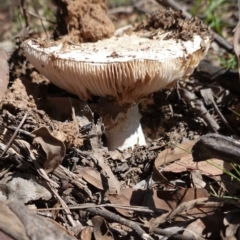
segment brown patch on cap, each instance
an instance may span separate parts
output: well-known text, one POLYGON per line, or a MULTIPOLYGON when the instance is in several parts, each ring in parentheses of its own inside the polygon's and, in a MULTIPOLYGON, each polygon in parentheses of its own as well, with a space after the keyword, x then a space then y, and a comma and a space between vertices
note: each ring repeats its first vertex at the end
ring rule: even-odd
POLYGON ((203 38, 207 36, 211 36, 210 31, 208 27, 202 24, 201 20, 196 17, 189 18, 189 19, 185 17, 181 11, 174 11, 170 9, 163 11, 156 11, 152 13, 150 13, 146 15, 146 19, 141 22, 135 29, 135 31, 145 30, 150 31, 156 29, 162 29, 165 31, 171 31, 166 37, 166 39, 172 38, 176 39, 180 39, 185 41, 192 40, 194 34, 198 34, 199 35, 203 38))

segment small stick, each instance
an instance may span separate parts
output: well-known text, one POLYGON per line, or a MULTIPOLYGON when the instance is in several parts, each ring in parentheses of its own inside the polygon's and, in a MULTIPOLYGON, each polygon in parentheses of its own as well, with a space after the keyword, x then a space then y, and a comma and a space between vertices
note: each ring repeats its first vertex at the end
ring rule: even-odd
MULTIPOLYGON (((107 207, 114 208, 125 209, 138 212, 154 213, 158 212, 159 213, 164 213, 167 211, 160 209, 155 209, 153 210, 148 207, 131 205, 131 206, 124 205, 118 204, 112 204, 108 203, 104 204, 100 204, 96 205, 92 203, 85 203, 87 204, 82 204, 78 205, 68 206, 70 210, 77 210, 89 208, 94 208, 107 207)), ((57 210, 61 210, 64 208, 60 207, 55 207, 57 208, 49 208, 33 209, 33 211, 38 211, 57 210)))
POLYGON ((26 9, 25 4, 25 0, 21 0, 21 6, 23 13, 23 14, 25 21, 25 27, 28 27, 29 25, 29 19, 26 9))
POLYGON ((47 19, 46 19, 36 14, 29 11, 27 11, 28 14, 32 16, 42 20, 48 22, 52 24, 56 24, 57 23, 51 20, 47 19))
MULTIPOLYGON (((30 133, 30 132, 20 129, 19 128, 18 132, 26 136, 26 137, 30 137, 31 139, 35 138, 35 135, 30 133)), ((16 131, 17 128, 13 126, 7 126, 7 130, 8 129, 12 131, 16 131)))
MULTIPOLYGON (((48 35, 45 27, 41 18, 39 18, 40 21, 46 36, 47 39, 48 37, 48 35)), ((39 17, 40 15, 37 8, 35 1, 36 0, 32 0, 33 5, 36 12, 39 17)))
POLYGON ((181 213, 186 210, 188 210, 195 207, 200 204, 205 204, 209 199, 207 196, 206 198, 202 198, 196 199, 186 202, 181 203, 177 208, 166 213, 156 218, 151 219, 148 224, 149 224, 150 230, 150 232, 154 230, 157 226, 169 220, 174 218, 177 215, 181 213))
POLYGON ((17 134, 19 130, 22 126, 27 117, 28 113, 25 113, 24 117, 23 118, 15 131, 13 135, 6 146, 6 147, 0 156, 0 160, 2 158, 7 151, 11 145, 17 134))
POLYGON ((40 176, 44 179, 49 187, 60 203, 64 209, 67 215, 67 217, 72 226, 76 226, 76 224, 72 217, 71 211, 70 210, 67 205, 60 196, 56 190, 56 188, 54 187, 58 186, 58 184, 50 179, 48 175, 46 173, 41 167, 35 157, 32 152, 29 152, 30 156, 35 167, 40 176))
POLYGON ((105 209, 104 210, 97 208, 88 208, 85 210, 95 215, 99 215, 105 218, 110 220, 115 221, 132 229, 142 238, 140 239, 147 240, 153 240, 151 236, 144 231, 138 224, 134 222, 124 218, 120 216, 105 209))
POLYGON ((211 89, 209 88, 205 89, 200 90, 200 92, 205 101, 213 106, 214 109, 221 119, 222 121, 229 130, 235 134, 237 133, 231 128, 231 127, 228 123, 227 121, 219 109, 213 97, 213 94, 211 89))
POLYGON ((183 88, 179 88, 178 90, 181 96, 195 112, 199 117, 203 118, 203 119, 207 124, 208 128, 213 132, 217 132, 218 131, 220 127, 218 124, 205 107, 202 101, 198 99, 196 99, 196 95, 192 92, 190 92, 187 90, 183 88))

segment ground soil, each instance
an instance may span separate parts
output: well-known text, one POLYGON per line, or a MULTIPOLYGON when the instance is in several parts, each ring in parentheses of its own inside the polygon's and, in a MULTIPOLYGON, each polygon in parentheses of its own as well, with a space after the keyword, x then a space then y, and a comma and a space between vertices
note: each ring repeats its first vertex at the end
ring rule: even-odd
MULTIPOLYGON (((38 73, 23 55, 21 48, 21 41, 30 36, 37 37, 42 34, 28 32, 28 34, 17 38, 17 48, 9 57, 10 80, 5 96, 1 99, 0 108, 1 142, 7 145, 13 133, 10 127, 17 127, 27 112, 27 117, 21 128, 24 132, 19 133, 17 137, 22 140, 26 140, 33 145, 35 150, 40 149, 39 145, 35 147, 27 134, 43 126, 47 126, 53 136, 62 141, 66 147, 66 155, 61 165, 65 168, 65 174, 59 175, 50 174, 52 180, 59 184, 59 193, 68 205, 88 203, 105 203, 111 201, 125 205, 131 205, 153 206, 156 202, 148 202, 158 199, 160 194, 157 190, 173 189, 192 189, 192 175, 187 171, 177 173, 169 172, 159 176, 155 168, 157 156, 165 149, 172 149, 175 145, 198 139, 202 135, 209 133, 209 129, 202 115, 198 115, 187 101, 181 97, 179 88, 183 88, 195 94, 197 99, 201 99, 201 89, 211 88, 219 108, 233 126, 240 120, 229 111, 229 107, 239 107, 237 95, 217 84, 212 87, 213 81, 208 81, 201 82, 196 75, 187 82, 180 82, 172 88, 149 95, 140 103, 141 121, 148 145, 122 151, 108 152, 105 146, 104 126, 95 108, 99 97, 94 97, 86 103, 81 102, 78 98, 55 86, 47 79, 38 73), (110 196, 105 195, 105 185, 109 178, 109 171, 112 171, 122 187, 121 192, 117 200, 110 196), (134 187, 141 181, 145 181, 152 176, 157 176, 157 187, 137 191, 135 199, 130 197, 134 187), (77 174, 75 180, 79 178, 84 179, 88 184, 78 188, 80 183, 72 180, 72 174, 77 174), (94 154, 99 150, 104 161, 100 164, 94 154)), ((57 7, 56 16, 56 24, 50 34, 54 39, 71 43, 94 42, 113 35, 115 26, 120 26, 130 23, 140 22, 142 12, 123 13, 117 7, 115 13, 108 17, 105 0, 78 1, 64 0, 53 0, 57 7)), ((175 18, 155 13, 150 15, 137 27, 143 29, 160 27, 152 22, 158 22, 161 27, 170 29, 177 26, 178 30, 172 37, 180 37, 185 40, 191 39, 193 33, 199 33, 205 36, 208 31, 207 27, 201 28, 197 19, 184 21, 181 13, 176 13, 175 18), (187 28, 190 21, 197 21, 192 29, 187 28)), ((82 229, 70 226, 66 214, 51 212, 57 222, 66 227, 70 233, 82 240, 85 233, 89 237, 92 233, 90 229, 80 233, 82 229)), ((111 222, 111 231, 115 233, 117 239, 140 239, 131 228, 111 222)), ((156 212, 149 214, 137 213, 132 210, 117 210, 111 211, 134 221, 149 222, 151 218, 156 216, 156 212)), ((208 111, 220 126, 218 132, 228 136, 232 136, 232 132, 223 122, 212 106, 206 104, 208 111)), ((8 162, 1 165, 2 175, 6 174, 8 168, 10 175, 18 168, 23 172, 27 172, 37 175, 27 166, 14 166, 8 162)), ((36 200, 29 203, 38 207, 49 207, 58 206, 58 201, 53 197, 50 201, 36 200)), ((86 227, 89 216, 85 211, 73 211, 74 220, 82 223, 86 227)), ((221 48, 213 42, 208 59, 212 65, 219 65, 212 57, 221 48)), ((149 8, 155 10, 158 5, 154 5, 151 0, 149 5, 144 4, 140 9, 144 12, 149 8)), ((28 151, 23 147, 24 151, 13 156, 22 156, 28 159, 28 151)), ((167 227, 176 223, 170 220, 162 227, 167 227)), ((219 239, 220 233, 214 233, 217 237, 207 239, 219 239)), ((226 212, 219 210, 222 219, 226 212)), ((239 130, 234 128, 235 134, 239 136, 239 130)), ((214 183, 209 189, 216 189, 214 183)), ((206 191, 202 196, 209 196, 206 191)), ((180 193, 178 198, 185 198, 180 193)), ((94 217, 99 214, 91 212, 94 217)), ((198 188, 193 188, 196 193, 198 188)), ((225 186, 220 189, 226 190, 225 186)), ((95 235, 98 230, 94 229, 95 235)))

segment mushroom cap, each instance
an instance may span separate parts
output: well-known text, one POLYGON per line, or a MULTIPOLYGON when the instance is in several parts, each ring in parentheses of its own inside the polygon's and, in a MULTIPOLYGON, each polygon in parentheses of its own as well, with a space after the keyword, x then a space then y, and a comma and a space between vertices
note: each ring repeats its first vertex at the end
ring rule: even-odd
POLYGON ((130 28, 121 31, 117 31, 113 37, 93 43, 82 43, 78 45, 74 45, 69 43, 54 42, 39 40, 26 40, 23 44, 24 52, 28 59, 39 72, 47 77, 54 84, 74 94, 78 95, 80 99, 87 100, 93 95, 104 97, 110 96, 115 98, 120 103, 127 103, 137 101, 142 97, 154 92, 158 91, 170 85, 178 79, 187 79, 199 63, 206 53, 209 47, 211 40, 210 36, 194 33, 190 40, 184 40, 169 36, 171 32, 161 29, 141 30, 137 31, 130 28))

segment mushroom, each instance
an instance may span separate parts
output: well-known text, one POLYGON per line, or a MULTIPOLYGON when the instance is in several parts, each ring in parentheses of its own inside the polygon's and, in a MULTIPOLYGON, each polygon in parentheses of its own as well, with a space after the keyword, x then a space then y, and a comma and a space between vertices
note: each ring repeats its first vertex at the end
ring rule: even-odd
POLYGON ((68 43, 38 40, 26 40, 23 44, 24 53, 28 59, 39 72, 44 75, 54 84, 76 95, 82 100, 86 101, 93 95, 102 97, 100 103, 103 120, 106 130, 108 150, 113 150, 117 148, 122 150, 127 148, 132 147, 136 144, 145 145, 146 143, 140 122, 141 116, 138 109, 138 104, 144 96, 170 86, 179 79, 188 79, 208 50, 211 40, 211 36, 208 29, 202 25, 198 19, 187 19, 179 12, 168 11, 166 12, 159 12, 148 15, 147 19, 136 27, 131 27, 119 30, 117 30, 114 36, 94 43, 83 43, 76 45, 68 43))

